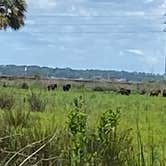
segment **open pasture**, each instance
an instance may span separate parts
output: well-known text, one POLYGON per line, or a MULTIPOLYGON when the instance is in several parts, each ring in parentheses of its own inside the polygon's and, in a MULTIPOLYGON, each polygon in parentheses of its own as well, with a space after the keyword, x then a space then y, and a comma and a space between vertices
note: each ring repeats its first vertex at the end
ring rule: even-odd
POLYGON ((100 92, 85 88, 72 88, 71 91, 65 92, 60 88, 53 91, 48 91, 44 88, 37 88, 35 86, 27 90, 16 87, 0 87, 0 94, 0 165, 14 165, 18 166, 25 165, 59 165, 88 165, 99 165, 103 166, 108 165, 123 166, 127 165, 136 166, 166 166, 166 98, 160 97, 153 97, 146 95, 131 94, 130 96, 123 96, 111 91, 100 91, 100 92))

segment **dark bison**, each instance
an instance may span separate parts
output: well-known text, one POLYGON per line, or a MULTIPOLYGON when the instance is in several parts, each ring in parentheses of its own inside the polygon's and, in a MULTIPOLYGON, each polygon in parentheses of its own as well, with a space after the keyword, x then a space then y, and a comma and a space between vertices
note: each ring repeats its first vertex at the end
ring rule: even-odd
POLYGON ((163 92, 162 96, 163 94, 163 97, 166 97, 166 89, 164 89, 163 92))
POLYGON ((55 90, 57 88, 57 84, 49 84, 47 87, 48 91, 53 90, 55 90))
POLYGON ((150 96, 158 96, 161 92, 161 90, 153 90, 150 92, 150 96))
POLYGON ((125 95, 129 96, 131 92, 131 90, 129 89, 121 88, 119 92, 121 95, 125 95))
POLYGON ((67 84, 63 86, 63 90, 65 91, 69 91, 71 87, 71 84, 67 84))

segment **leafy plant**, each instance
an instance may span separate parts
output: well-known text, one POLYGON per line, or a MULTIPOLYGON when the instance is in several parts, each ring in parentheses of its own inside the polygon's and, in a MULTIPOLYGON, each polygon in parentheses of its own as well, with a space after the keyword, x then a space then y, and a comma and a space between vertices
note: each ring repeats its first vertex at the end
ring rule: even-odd
POLYGON ((82 107, 83 109, 83 99, 81 95, 79 98, 75 98, 74 101, 74 108, 70 113, 68 117, 68 125, 69 131, 71 134, 72 143, 71 144, 71 161, 72 165, 81 165, 86 162, 85 152, 86 134, 87 119, 87 115, 83 112, 82 107))
POLYGON ((100 158, 102 165, 108 166, 111 165, 120 166, 124 166, 127 162, 131 162, 132 158, 130 158, 132 153, 132 138, 130 135, 130 130, 120 131, 118 132, 117 128, 119 123, 120 113, 119 109, 115 112, 111 110, 108 110, 101 116, 100 121, 98 128, 98 134, 99 138, 100 150, 98 153, 98 157, 100 158))

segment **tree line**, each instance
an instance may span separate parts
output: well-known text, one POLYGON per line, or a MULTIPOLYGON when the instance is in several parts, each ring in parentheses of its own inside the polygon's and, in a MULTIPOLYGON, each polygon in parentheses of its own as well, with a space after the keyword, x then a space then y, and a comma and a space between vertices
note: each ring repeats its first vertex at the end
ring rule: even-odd
POLYGON ((44 78, 51 78, 55 77, 60 78, 81 79, 92 79, 96 80, 107 79, 121 79, 125 81, 147 81, 164 80, 164 75, 155 74, 140 72, 130 72, 124 71, 104 70, 94 70, 90 69, 86 70, 76 70, 69 68, 52 68, 48 67, 32 66, 27 66, 7 65, 0 65, 0 75, 2 76, 6 75, 15 76, 36 76, 44 78))

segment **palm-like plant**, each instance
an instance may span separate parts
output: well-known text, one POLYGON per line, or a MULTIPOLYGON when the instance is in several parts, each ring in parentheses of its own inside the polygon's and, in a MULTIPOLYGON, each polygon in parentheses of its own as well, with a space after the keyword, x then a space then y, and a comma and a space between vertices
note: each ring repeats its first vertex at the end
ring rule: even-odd
POLYGON ((24 25, 25 14, 26 10, 26 4, 25 0, 0 0, 0 29, 5 29, 9 27, 10 27, 15 30, 19 29, 20 27, 24 25))

